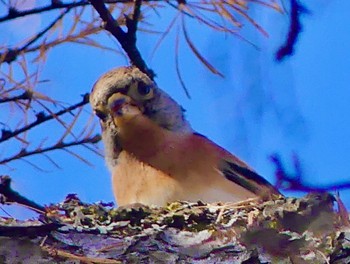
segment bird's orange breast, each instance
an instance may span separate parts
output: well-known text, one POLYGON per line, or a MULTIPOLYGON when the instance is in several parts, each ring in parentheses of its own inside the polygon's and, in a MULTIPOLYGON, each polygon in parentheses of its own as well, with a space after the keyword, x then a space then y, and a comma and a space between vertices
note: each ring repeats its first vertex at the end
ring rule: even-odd
POLYGON ((121 131, 120 138, 123 149, 118 158, 118 164, 113 172, 113 187, 119 204, 125 204, 136 202, 159 205, 164 205, 168 202, 179 200, 195 201, 200 200, 207 202, 228 201, 233 202, 255 197, 253 193, 227 180, 220 171, 218 167, 221 156, 227 155, 227 152, 213 144, 205 138, 191 133, 177 133, 161 129, 140 115, 140 119, 135 119, 127 124, 121 131))

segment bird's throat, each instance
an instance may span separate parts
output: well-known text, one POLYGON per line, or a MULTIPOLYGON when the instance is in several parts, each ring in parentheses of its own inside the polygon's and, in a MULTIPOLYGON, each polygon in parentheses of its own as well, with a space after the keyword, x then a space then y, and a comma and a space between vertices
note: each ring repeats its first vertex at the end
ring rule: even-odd
POLYGON ((136 157, 142 161, 146 162, 159 151, 160 146, 161 142, 164 137, 164 133, 163 129, 159 128, 156 124, 142 114, 138 114, 133 116, 132 118, 125 118, 125 116, 119 117, 118 116, 114 117, 114 120, 119 132, 118 135, 120 143, 123 149, 131 153, 136 157))

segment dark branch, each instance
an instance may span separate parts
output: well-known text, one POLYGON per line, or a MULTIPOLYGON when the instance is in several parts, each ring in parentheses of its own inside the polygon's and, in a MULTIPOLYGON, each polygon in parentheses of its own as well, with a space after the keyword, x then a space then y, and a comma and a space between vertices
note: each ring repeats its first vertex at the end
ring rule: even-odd
POLYGON ((20 95, 12 97, 8 97, 6 98, 0 99, 0 104, 5 103, 11 102, 15 102, 19 100, 30 100, 32 98, 32 94, 30 92, 26 91, 24 92, 20 95))
MULTIPOLYGON (((69 3, 64 3, 57 1, 53 4, 22 11, 19 11, 13 8, 10 8, 8 14, 4 16, 0 17, 0 23, 6 21, 12 20, 18 18, 28 16, 30 15, 41 14, 45 12, 60 9, 67 8, 71 8, 90 5, 90 2, 86 0, 82 0, 82 1, 73 2, 69 3)), ((133 2, 130 0, 107 0, 104 2, 109 3, 124 3, 133 2)))
POLYGON ((300 4, 298 0, 290 0, 291 9, 290 14, 290 23, 288 35, 286 41, 279 49, 276 53, 275 57, 277 61, 281 61, 287 57, 293 55, 295 46, 299 36, 302 30, 302 25, 300 21, 300 16, 303 14, 309 13, 309 11, 301 4, 300 4))
POLYGON ((140 19, 141 11, 142 0, 135 0, 134 9, 133 15, 131 21, 129 18, 127 21, 128 32, 126 33, 128 34, 130 39, 135 38, 133 41, 136 43, 136 39, 137 27, 139 19, 140 19))
POLYGON ((2 135, 0 139, 0 143, 1 143, 10 139, 41 124, 45 122, 53 119, 66 113, 70 112, 79 107, 83 106, 88 103, 89 99, 89 95, 85 94, 82 101, 76 104, 62 110, 50 115, 40 115, 40 118, 37 118, 37 120, 28 125, 13 131, 3 130, 2 131, 2 135))
MULTIPOLYGON (((105 24, 104 26, 106 30, 110 32, 118 41, 128 56, 130 60, 131 64, 139 68, 143 72, 153 79, 155 75, 153 71, 147 66, 140 53, 136 45, 136 41, 137 21, 127 22, 128 32, 124 32, 124 31, 118 23, 112 16, 105 5, 102 0, 91 0, 91 3, 98 13, 105 24)), ((140 2, 139 5, 141 4, 141 0, 137 0, 135 4, 135 8, 134 16, 137 18, 139 15, 137 10, 135 9, 139 8, 137 2, 140 2)))
POLYGON ((56 150, 65 149, 74 146, 82 145, 87 144, 94 144, 100 141, 101 137, 101 136, 97 134, 91 137, 88 137, 81 140, 75 140, 71 142, 66 143, 64 142, 60 142, 49 147, 42 148, 38 148, 34 150, 30 151, 28 151, 25 149, 23 149, 18 153, 10 157, 4 159, 0 161, 0 165, 5 164, 6 164, 12 161, 21 159, 26 157, 44 153, 56 150))
POLYGON ((8 176, 0 176, 0 193, 3 197, 3 201, 0 201, 0 202, 4 204, 8 203, 12 203, 14 202, 27 207, 32 208, 37 212, 45 213, 45 208, 42 206, 24 197, 17 192, 12 189, 11 186, 11 178, 8 176))
POLYGON ((350 189, 350 182, 345 182, 323 186, 316 186, 308 184, 303 181, 303 177, 299 161, 295 156, 294 161, 294 165, 295 171, 294 175, 288 174, 282 164, 281 160, 279 156, 275 154, 270 157, 271 160, 275 166, 275 175, 277 180, 276 187, 281 190, 293 191, 312 192, 323 192, 336 191, 344 189, 350 189))

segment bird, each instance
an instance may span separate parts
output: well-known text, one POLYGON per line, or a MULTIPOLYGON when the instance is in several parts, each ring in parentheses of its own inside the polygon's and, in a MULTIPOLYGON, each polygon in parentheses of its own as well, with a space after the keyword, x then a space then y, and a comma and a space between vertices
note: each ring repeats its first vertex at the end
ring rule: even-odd
POLYGON ((162 206, 175 201, 203 202, 207 203, 222 202, 238 202, 251 198, 270 198, 274 195, 280 195, 279 191, 244 162, 206 137, 194 131, 185 116, 185 110, 152 80, 135 66, 125 66, 110 70, 99 78, 93 86, 89 99, 93 111, 100 120, 106 163, 111 173, 113 194, 119 207, 134 204, 162 206))

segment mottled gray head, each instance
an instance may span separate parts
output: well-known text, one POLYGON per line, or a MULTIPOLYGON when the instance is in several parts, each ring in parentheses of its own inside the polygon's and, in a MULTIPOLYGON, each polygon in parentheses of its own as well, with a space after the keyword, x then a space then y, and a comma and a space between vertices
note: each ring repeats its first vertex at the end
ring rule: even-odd
POLYGON ((120 67, 110 71, 101 76, 94 85, 90 97, 90 103, 95 113, 101 120, 102 126, 110 118, 106 109, 108 100, 113 94, 118 93, 124 94, 132 98, 136 103, 142 107, 143 114, 162 127, 169 130, 181 132, 192 131, 191 127, 184 117, 184 111, 182 107, 172 99, 169 95, 159 88, 157 86, 148 76, 135 67, 120 67))

